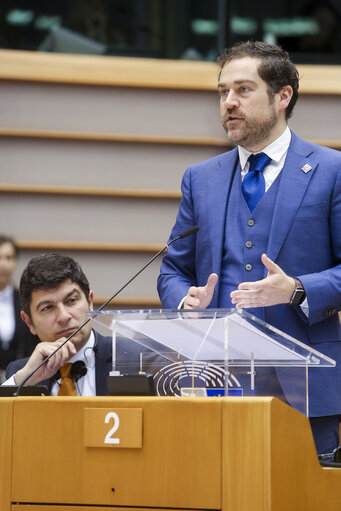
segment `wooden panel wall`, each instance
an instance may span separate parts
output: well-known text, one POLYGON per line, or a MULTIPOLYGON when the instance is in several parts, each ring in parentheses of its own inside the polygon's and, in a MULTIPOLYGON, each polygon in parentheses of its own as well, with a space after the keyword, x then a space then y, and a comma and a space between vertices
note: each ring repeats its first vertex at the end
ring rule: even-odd
MULTIPOLYGON (((17 238, 22 249, 16 275, 17 280, 28 259, 44 250, 61 250, 75 256, 81 263, 90 280, 97 302, 110 295, 136 272, 166 241, 176 216, 179 201, 181 178, 186 167, 225 151, 230 147, 220 124, 216 87, 218 68, 215 63, 35 53, 0 50, 0 216, 6 219, 1 229, 17 238)), ((300 136, 337 148, 341 147, 340 119, 341 115, 341 67, 300 66, 301 80, 301 96, 290 124, 300 136)), ((155 288, 160 260, 118 297, 113 307, 160 307, 155 288)))

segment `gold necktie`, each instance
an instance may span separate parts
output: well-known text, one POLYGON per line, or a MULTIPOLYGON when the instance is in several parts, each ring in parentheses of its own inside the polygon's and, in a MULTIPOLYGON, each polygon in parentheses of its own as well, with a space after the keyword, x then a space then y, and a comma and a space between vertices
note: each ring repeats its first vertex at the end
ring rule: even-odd
POLYGON ((58 396, 75 396, 77 395, 77 391, 73 380, 71 376, 71 371, 72 363, 67 363, 63 366, 61 366, 59 370, 61 375, 61 381, 58 393, 58 396))

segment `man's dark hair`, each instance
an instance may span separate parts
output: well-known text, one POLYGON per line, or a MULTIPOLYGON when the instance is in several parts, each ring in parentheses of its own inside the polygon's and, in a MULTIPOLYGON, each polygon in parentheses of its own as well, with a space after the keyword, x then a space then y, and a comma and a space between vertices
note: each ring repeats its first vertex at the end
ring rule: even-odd
POLYGON ((18 247, 15 241, 12 237, 6 235, 0 234, 0 246, 4 244, 5 243, 9 243, 13 246, 16 258, 18 255, 18 247))
POLYGON ((259 41, 248 41, 235 44, 230 48, 226 49, 218 59, 218 63, 222 69, 226 63, 234 59, 239 59, 245 57, 256 58, 260 60, 258 71, 260 78, 266 82, 270 99, 276 94, 285 86, 290 85, 294 91, 290 102, 285 111, 287 120, 291 115, 298 98, 299 79, 299 75, 295 66, 291 61, 287 52, 280 47, 259 41))
POLYGON ((20 303, 23 311, 31 317, 30 308, 33 291, 39 289, 52 289, 56 288, 68 279, 79 285, 85 295, 88 302, 90 290, 88 281, 80 266, 75 260, 68 256, 57 253, 46 253, 31 259, 24 270, 21 277, 19 288, 20 303))

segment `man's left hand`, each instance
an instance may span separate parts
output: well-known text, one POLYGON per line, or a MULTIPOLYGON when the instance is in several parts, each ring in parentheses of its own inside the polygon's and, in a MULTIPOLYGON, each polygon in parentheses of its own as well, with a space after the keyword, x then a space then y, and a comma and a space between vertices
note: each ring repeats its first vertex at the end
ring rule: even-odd
POLYGON ((278 265, 268 258, 266 254, 262 254, 261 259, 268 271, 266 278, 253 282, 244 282, 239 285, 237 290, 231 292, 232 303, 236 304, 236 308, 251 308, 270 306, 281 304, 289 303, 296 286, 294 279, 286 274, 278 265))

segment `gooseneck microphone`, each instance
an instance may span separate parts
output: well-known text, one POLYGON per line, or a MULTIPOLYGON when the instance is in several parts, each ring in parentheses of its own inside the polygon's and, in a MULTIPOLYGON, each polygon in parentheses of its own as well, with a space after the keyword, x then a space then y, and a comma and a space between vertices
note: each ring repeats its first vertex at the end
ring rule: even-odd
MULTIPOLYGON (((177 236, 171 240, 148 261, 144 266, 117 291, 106 301, 101 306, 98 310, 98 313, 115 298, 119 294, 141 273, 158 257, 173 243, 179 239, 187 238, 186 237, 193 234, 199 230, 199 226, 196 225, 184 231, 177 236)), ((81 325, 59 346, 45 359, 28 375, 18 387, 16 392, 12 395, 18 396, 21 389, 30 378, 52 357, 70 340, 87 324, 92 320, 89 318, 81 325)))
POLYGON ((199 230, 199 226, 197 225, 195 225, 179 234, 178 236, 173 239, 167 244, 163 250, 173 243, 175 241, 181 238, 181 239, 185 238, 190 235, 199 230))

